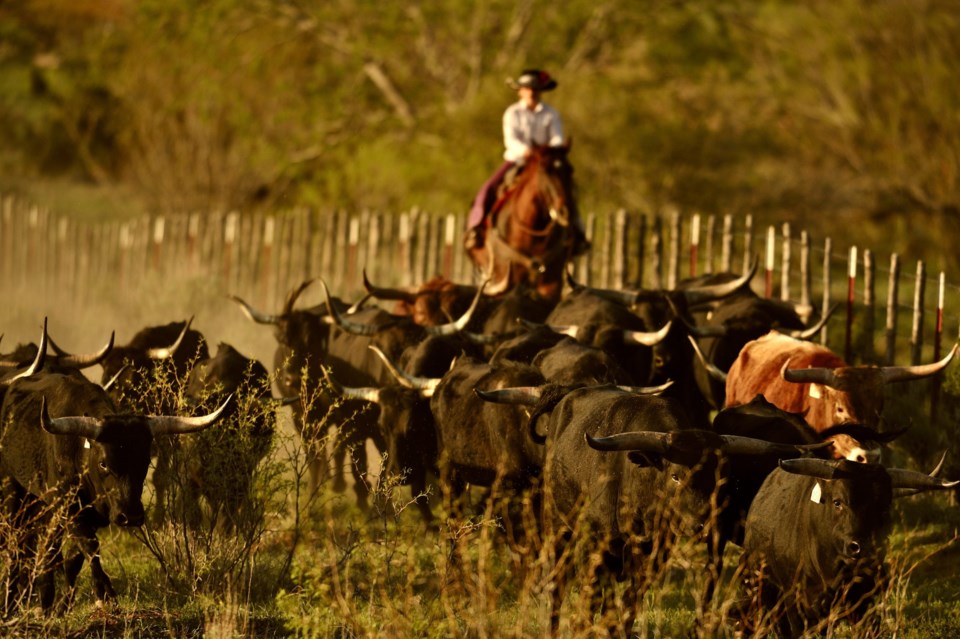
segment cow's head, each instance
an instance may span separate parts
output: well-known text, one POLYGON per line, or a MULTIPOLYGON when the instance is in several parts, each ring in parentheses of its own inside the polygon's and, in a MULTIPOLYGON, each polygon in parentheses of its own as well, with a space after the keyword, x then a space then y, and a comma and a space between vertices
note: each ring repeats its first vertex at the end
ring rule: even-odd
POLYGON ((876 366, 850 366, 790 369, 790 359, 782 367, 781 376, 785 381, 807 384, 808 404, 812 407, 809 416, 811 424, 820 424, 822 428, 831 424, 860 423, 872 428, 878 427, 884 401, 884 386, 889 383, 916 380, 939 373, 948 365, 958 350, 958 345, 954 345, 949 354, 940 361, 925 365, 880 367, 876 366))
POLYGON ((90 496, 92 506, 105 521, 122 526, 140 526, 144 519, 144 510, 141 500, 142 489, 149 465, 151 445, 155 436, 184 434, 198 431, 212 425, 221 415, 231 400, 229 396, 222 406, 209 415, 198 417, 111 415, 103 417, 73 416, 53 418, 49 416, 45 397, 41 402, 41 427, 48 433, 59 436, 76 437, 83 439, 83 483, 90 496))
POLYGON ((877 464, 860 464, 846 460, 833 461, 805 459, 781 462, 781 468, 787 472, 808 476, 809 499, 814 505, 810 521, 816 542, 834 566, 864 561, 874 562, 882 559, 885 551, 886 538, 890 528, 890 511, 893 495, 891 479, 885 468, 877 464))
POLYGON ((672 505, 664 521, 680 534, 704 537, 717 523, 718 510, 727 502, 729 486, 723 480, 726 465, 732 457, 779 454, 785 457, 799 456, 809 447, 778 444, 752 438, 717 434, 711 431, 692 429, 672 432, 639 431, 599 438, 586 437, 589 446, 598 450, 615 451, 627 451, 628 460, 639 466, 657 468, 663 473, 665 490, 659 497, 672 505))

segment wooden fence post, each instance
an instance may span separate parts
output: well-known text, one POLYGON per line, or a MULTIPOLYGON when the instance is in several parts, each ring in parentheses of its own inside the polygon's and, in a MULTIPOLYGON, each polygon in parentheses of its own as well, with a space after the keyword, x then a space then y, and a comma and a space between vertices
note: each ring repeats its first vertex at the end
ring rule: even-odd
MULTIPOLYGON (((934 338, 934 348, 933 361, 939 361, 941 358, 945 289, 945 273, 941 271, 939 277, 938 301, 937 305, 934 338)), ((942 373, 934 376, 930 381, 931 387, 931 422, 936 422, 938 415, 940 393, 943 377, 942 373)))
POLYGON ((662 219, 660 215, 654 216, 653 232, 651 233, 650 244, 651 265, 650 269, 652 276, 651 288, 656 289, 663 289, 662 259, 663 249, 663 236, 662 219))
POLYGON ((273 308, 274 304, 274 291, 272 287, 273 280, 272 275, 272 254, 274 241, 275 227, 275 221, 273 216, 266 216, 263 221, 264 226, 263 229, 261 254, 259 262, 260 266, 260 270, 259 274, 261 285, 261 303, 263 307, 273 308))
POLYGON ((811 281, 810 256, 810 239, 806 230, 801 231, 800 278, 801 288, 800 303, 805 311, 801 314, 804 322, 808 322, 812 314, 811 281))
POLYGON ((925 294, 925 264, 921 259, 917 264, 914 297, 913 320, 911 335, 911 365, 917 365, 921 363, 922 355, 923 329, 924 310, 923 305, 925 294))
POLYGON ((741 271, 743 273, 748 272, 753 261, 753 219, 751 214, 747 214, 745 218, 743 236, 744 240, 743 251, 743 257, 741 271))
MULTIPOLYGON (((827 237, 824 241, 824 252, 822 270, 822 285, 823 291, 822 298, 821 313, 825 316, 829 313, 831 302, 831 259, 832 243, 831 238, 827 237)), ((820 343, 827 346, 829 335, 829 327, 825 325, 820 333, 820 343)))
POLYGON ((444 219, 442 266, 441 273, 447 279, 452 279, 454 276, 454 247, 456 224, 456 218, 452 213, 448 213, 444 219))
POLYGON ((603 217, 603 225, 604 229, 603 236, 603 250, 601 258, 600 271, 600 286, 604 288, 611 288, 612 284, 612 268, 614 241, 613 234, 613 220, 611 215, 608 214, 603 217))
POLYGON ((773 294, 773 273, 775 265, 775 230, 772 225, 768 227, 766 242, 765 265, 765 278, 764 297, 768 298, 772 298, 773 294))
POLYGON ((645 258, 645 247, 647 228, 647 217, 645 213, 639 213, 637 216, 637 234, 635 246, 636 250, 635 254, 637 261, 633 286, 639 289, 643 288, 644 282, 645 258))
POLYGON ((416 250, 415 283, 419 284, 425 280, 427 273, 427 262, 429 258, 430 228, 430 223, 429 216, 423 211, 418 211, 417 230, 415 240, 416 250))
POLYGON ((845 340, 844 345, 845 361, 851 364, 853 363, 852 329, 855 297, 855 284, 857 269, 857 246, 850 247, 848 267, 848 286, 846 304, 845 340))
POLYGON ((780 300, 787 301, 791 300, 790 291, 790 278, 792 250, 791 241, 791 229, 789 223, 782 223, 781 271, 781 283, 780 300))
POLYGON ((152 269, 156 272, 160 272, 162 267, 161 263, 162 255, 162 246, 164 241, 165 229, 165 219, 161 216, 154 218, 152 238, 152 248, 151 252, 152 258, 152 269))
POLYGON ((592 245, 593 249, 582 256, 577 273, 577 278, 580 283, 588 286, 593 283, 592 272, 592 264, 594 255, 597 250, 597 240, 596 229, 597 225, 595 213, 592 211, 588 213, 585 223, 585 231, 588 239, 592 245))
POLYGON ((346 296, 350 295, 354 290, 356 284, 360 258, 360 247, 359 236, 361 224, 361 217, 354 215, 349 217, 348 242, 348 249, 347 253, 348 259, 346 277, 338 289, 341 295, 346 296))
POLYGON ((697 269, 699 253, 700 235, 700 214, 696 213, 692 215, 690 234, 690 247, 689 276, 692 278, 697 276, 697 269))
POLYGON ((724 214, 723 221, 721 247, 720 272, 732 272, 733 231, 733 216, 730 214, 724 214))
POLYGON ((862 330, 858 350, 861 356, 861 362, 876 363, 874 339, 875 319, 875 270, 872 250, 864 249, 863 254, 863 263, 864 281, 862 317, 862 330))
POLYGON ((668 260, 667 288, 671 290, 675 289, 679 278, 679 267, 681 247, 681 233, 682 229, 680 212, 674 208, 670 215, 670 251, 668 260))
POLYGON ((401 277, 400 286, 408 286, 412 284, 412 277, 414 265, 414 254, 411 245, 412 228, 413 224, 410 212, 405 212, 401 214, 398 232, 398 241, 400 248, 400 271, 401 277))
POLYGON ((381 281, 380 275, 382 260, 381 250, 382 244, 381 238, 382 234, 382 216, 376 212, 372 212, 369 219, 369 229, 367 235, 367 258, 363 267, 363 271, 367 273, 368 276, 377 278, 376 281, 381 281))
POLYGON ((224 219, 223 234, 224 247, 223 250, 223 271, 222 271, 224 287, 227 290, 233 290, 232 276, 234 275, 233 270, 233 264, 235 245, 238 233, 238 213, 234 211, 227 214, 224 219))
POLYGON ((890 263, 890 271, 887 296, 887 306, 885 330, 886 336, 886 344, 884 364, 891 367, 895 362, 896 348, 897 317, 899 289, 899 262, 897 253, 892 253, 890 263))
POLYGON ((714 274, 714 252, 715 226, 716 222, 714 214, 707 217, 705 236, 704 274, 714 274))
POLYGON ((628 255, 627 251, 629 228, 627 211, 621 208, 616 211, 614 219, 614 253, 613 276, 613 285, 616 289, 620 290, 624 288, 626 284, 628 265, 627 267, 628 255))

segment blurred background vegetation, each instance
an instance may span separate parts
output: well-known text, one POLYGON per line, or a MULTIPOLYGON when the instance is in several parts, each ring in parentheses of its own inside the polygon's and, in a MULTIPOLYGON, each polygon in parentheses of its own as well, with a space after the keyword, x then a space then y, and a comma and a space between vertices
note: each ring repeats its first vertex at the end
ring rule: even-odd
POLYGON ((546 99, 561 111, 572 144, 583 209, 604 213, 620 207, 654 213, 670 207, 707 214, 752 213, 761 224, 790 221, 818 236, 929 260, 930 269, 960 273, 954 242, 960 235, 960 6, 955 0, 828 0, 797 3, 786 0, 571 0, 561 5, 537 0, 377 3, 358 0, 19 0, 0 4, 0 187, 58 211, 96 217, 183 211, 275 209, 298 206, 399 211, 415 205, 432 212, 462 211, 501 158, 500 114, 514 96, 503 81, 526 67, 546 67, 561 83, 546 99))

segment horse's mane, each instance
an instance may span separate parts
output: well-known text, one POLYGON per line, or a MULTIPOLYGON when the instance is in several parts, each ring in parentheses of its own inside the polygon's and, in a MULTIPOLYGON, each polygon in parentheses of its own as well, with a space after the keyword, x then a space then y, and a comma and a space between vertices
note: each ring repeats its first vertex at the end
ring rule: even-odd
POLYGON ((533 152, 527 160, 526 170, 522 171, 517 178, 515 185, 516 190, 521 190, 530 183, 536 180, 539 173, 542 169, 546 173, 550 173, 547 169, 546 164, 551 156, 556 155, 563 156, 566 162, 566 147, 552 147, 545 145, 535 145, 531 147, 533 152))

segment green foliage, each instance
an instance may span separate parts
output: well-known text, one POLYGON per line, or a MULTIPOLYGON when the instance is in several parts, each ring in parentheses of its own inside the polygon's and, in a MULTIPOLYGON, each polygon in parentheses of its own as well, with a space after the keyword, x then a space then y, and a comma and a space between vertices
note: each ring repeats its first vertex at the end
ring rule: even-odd
MULTIPOLYGON (((951 3, 898 0, 891 2, 688 2, 569 2, 558 12, 536 2, 369 3, 341 2, 294 4, 258 1, 68 3, 61 0, 34 0, 0 7, 0 114, 8 188, 24 187, 24 176, 72 175, 110 186, 125 185, 152 211, 306 206, 401 210, 415 205, 440 212, 464 208, 500 158, 499 113, 513 98, 502 79, 529 65, 548 68, 560 79, 560 88, 546 98, 564 113, 585 210, 627 207, 656 211, 667 205, 709 213, 752 212, 759 221, 803 220, 840 240, 926 256, 957 231, 960 128, 957 121, 960 9, 951 3), (905 224, 912 232, 891 235, 890 224, 905 224)), ((941 267, 958 265, 944 251, 941 267)))

